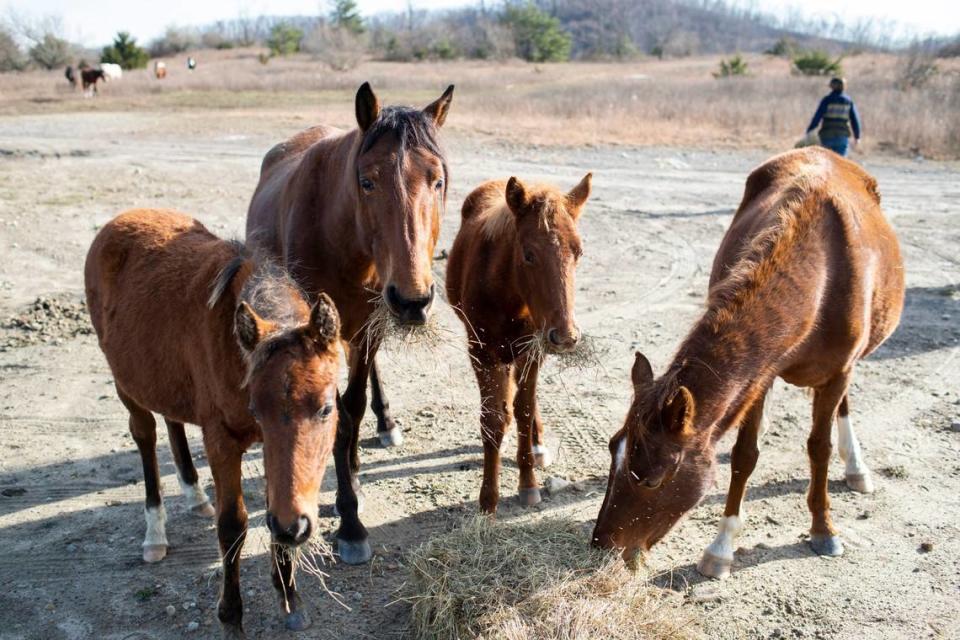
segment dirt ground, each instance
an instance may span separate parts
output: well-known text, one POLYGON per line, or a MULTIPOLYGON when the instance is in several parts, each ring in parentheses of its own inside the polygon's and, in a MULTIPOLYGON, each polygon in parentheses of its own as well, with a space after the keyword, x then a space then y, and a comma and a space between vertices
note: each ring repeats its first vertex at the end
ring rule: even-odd
MULTIPOLYGON (((275 142, 311 123, 298 114, 275 110, 60 114, 0 118, 0 618, 0 638, 169 638, 217 636, 218 554, 212 522, 191 518, 177 489, 172 459, 161 435, 161 469, 169 519, 170 555, 158 566, 141 563, 143 472, 107 367, 80 309, 83 255, 97 228, 120 210, 137 206, 169 206, 194 214, 220 235, 240 235, 262 154, 275 142)), ((848 547, 842 559, 821 559, 808 550, 806 437, 810 410, 806 393, 779 383, 768 403, 771 425, 746 499, 747 523, 731 579, 716 584, 717 600, 697 604, 705 636, 723 638, 960 638, 960 327, 960 175, 959 166, 890 158, 860 157, 880 183, 885 209, 899 233, 907 264, 907 302, 901 327, 886 346, 859 367, 851 396, 852 415, 878 486, 874 496, 847 491, 839 462, 833 463, 831 486, 834 514, 848 547)), ((587 371, 544 370, 539 398, 557 463, 540 477, 558 476, 578 483, 528 512, 515 505, 516 469, 506 463, 500 518, 561 517, 587 522, 597 515, 607 471, 607 437, 619 427, 629 401, 632 352, 641 347, 660 371, 702 305, 711 259, 741 195, 744 178, 764 153, 617 147, 558 148, 512 145, 458 133, 445 139, 451 158, 451 188, 440 247, 449 247, 458 225, 461 199, 482 179, 513 175, 571 186, 589 169, 595 172, 594 195, 581 222, 586 254, 578 275, 579 323, 604 348, 603 366, 587 371)), ((463 332, 449 308, 440 307, 441 321, 456 333, 438 352, 386 352, 381 360, 387 392, 407 438, 402 449, 378 447, 369 413, 364 425, 362 480, 367 498, 364 516, 377 557, 366 567, 329 566, 327 584, 350 609, 339 605, 308 575, 302 581, 313 625, 303 638, 391 638, 404 636, 410 606, 401 600, 405 552, 473 513, 481 476, 477 392, 463 346, 463 332)), ((721 448, 719 483, 695 512, 651 553, 660 584, 685 592, 703 582, 694 569, 700 552, 713 537, 726 489, 729 438, 721 448)), ((264 528, 257 527, 244 549, 245 626, 251 638, 284 634, 269 576, 264 528)), ((261 456, 253 450, 244 466, 252 520, 263 522, 261 456)), ((320 528, 333 532, 331 466, 322 498, 320 528)), ((189 433, 202 477, 210 485, 197 429, 189 433)), ((445 261, 434 265, 442 280, 445 261)))

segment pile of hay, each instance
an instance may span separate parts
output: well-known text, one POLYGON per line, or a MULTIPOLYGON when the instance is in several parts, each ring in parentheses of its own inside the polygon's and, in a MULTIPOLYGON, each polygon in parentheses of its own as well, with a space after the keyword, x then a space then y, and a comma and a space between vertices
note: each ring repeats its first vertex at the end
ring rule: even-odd
POLYGON ((408 559, 411 573, 405 598, 412 603, 411 631, 414 638, 448 640, 474 638, 517 640, 584 640, 606 638, 672 640, 697 637, 693 613, 681 609, 681 595, 653 587, 643 577, 630 572, 619 557, 590 548, 581 526, 573 522, 550 519, 521 523, 499 523, 481 516, 415 550, 408 559))

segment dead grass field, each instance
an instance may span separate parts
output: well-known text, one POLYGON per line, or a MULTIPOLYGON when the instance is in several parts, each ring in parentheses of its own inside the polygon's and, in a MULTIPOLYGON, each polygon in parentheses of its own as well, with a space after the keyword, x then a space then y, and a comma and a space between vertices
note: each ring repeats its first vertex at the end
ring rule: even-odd
MULTIPOLYGON (((435 97, 449 83, 457 84, 454 128, 499 139, 549 145, 610 144, 782 149, 801 136, 820 98, 826 91, 826 79, 791 76, 788 60, 759 55, 746 55, 751 76, 718 81, 712 77, 720 58, 715 56, 662 61, 651 59, 628 63, 527 64, 516 60, 501 63, 473 61, 414 63, 368 62, 349 72, 334 72, 305 54, 260 64, 255 50, 193 52, 200 62, 196 72, 187 72, 183 58, 168 59, 169 76, 164 82, 154 79, 150 70, 128 72, 121 81, 103 86, 99 99, 86 99, 69 87, 60 71, 0 75, 0 115, 77 111, 238 109, 267 108, 297 113, 315 119, 319 109, 325 121, 352 123, 352 94, 366 80, 390 102, 422 103, 435 97)), ((882 151, 940 158, 960 158, 960 61, 939 61, 939 72, 925 87, 904 92, 895 86, 902 60, 893 55, 862 55, 844 59, 845 72, 864 121, 864 152, 882 151)))

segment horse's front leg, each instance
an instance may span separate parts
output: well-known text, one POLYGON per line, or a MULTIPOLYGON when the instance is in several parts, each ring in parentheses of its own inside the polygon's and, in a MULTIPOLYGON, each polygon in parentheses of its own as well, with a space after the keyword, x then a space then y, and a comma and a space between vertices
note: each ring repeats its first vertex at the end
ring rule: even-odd
POLYGON ((481 438, 483 445, 483 479, 480 492, 479 504, 482 512, 494 514, 499 500, 500 448, 503 438, 512 418, 513 400, 513 386, 511 376, 511 365, 499 364, 486 364, 474 360, 474 368, 481 394, 481 438))
POLYGON ((369 561, 372 556, 372 551, 368 542, 368 533, 359 518, 359 502, 358 495, 359 485, 351 459, 352 444, 355 440, 356 429, 351 415, 339 393, 337 399, 339 417, 333 452, 337 483, 336 512, 340 519, 340 525, 336 535, 340 557, 346 564, 361 564, 369 561))
POLYGON ((536 386, 540 363, 534 358, 524 355, 514 367, 514 375, 517 385, 517 390, 514 400, 514 415, 517 425, 517 463, 520 474, 518 495, 521 506, 533 506, 541 502, 541 494, 534 469, 535 463, 535 454, 533 450, 533 436, 538 416, 536 398, 536 386))
POLYGON ((281 546, 276 544, 271 544, 272 573, 272 580, 279 597, 286 628, 295 631, 301 631, 307 629, 311 624, 308 616, 301 606, 301 600, 297 588, 295 574, 297 557, 300 551, 281 546))
POLYGON ((204 441, 209 463, 215 484, 217 531, 222 559, 223 571, 222 589, 218 609, 218 616, 227 635, 242 636, 242 601, 239 582, 240 557, 247 530, 248 515, 243 500, 241 482, 241 469, 242 447, 222 430, 204 429, 204 441))
POLYGON ((389 448, 403 445, 403 436, 402 431, 395 423, 391 415, 389 403, 386 397, 375 358, 371 358, 370 372, 369 376, 371 391, 371 407, 377 419, 377 432, 382 446, 389 448))

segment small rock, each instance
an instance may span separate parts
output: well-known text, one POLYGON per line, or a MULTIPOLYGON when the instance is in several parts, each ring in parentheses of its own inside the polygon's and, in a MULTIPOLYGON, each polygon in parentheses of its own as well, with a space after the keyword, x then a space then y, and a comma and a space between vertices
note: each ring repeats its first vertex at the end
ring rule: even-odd
POLYGON ((571 482, 559 476, 551 476, 544 481, 544 488, 549 494, 554 495, 572 486, 571 482))
POLYGON ((354 592, 350 595, 354 600, 358 601, 362 600, 363 596, 361 592, 354 592))
POLYGON ((953 432, 960 432, 960 421, 956 421, 952 422, 950 427, 953 432))
POLYGON ((689 594, 689 601, 696 603, 705 603, 717 601, 721 599, 721 595, 719 589, 714 585, 707 583, 703 583, 694 587, 689 594))
POLYGON ((929 541, 925 541, 920 544, 919 549, 920 553, 928 553, 934 550, 934 543, 929 541))
POLYGON ((256 591, 253 589, 248 589, 246 593, 247 596, 252 598, 256 596, 256 591))
POLYGON ((870 518, 872 514, 868 511, 865 511, 861 513, 857 516, 858 521, 859 520, 865 520, 870 518))
POLYGON ((176 607, 172 605, 167 605, 169 606, 166 606, 165 610, 168 616, 171 616, 175 615, 176 611, 176 607))
POLYGON ((200 626, 199 622, 195 621, 192 621, 187 624, 186 630, 192 632, 198 630, 200 626))
POLYGON ((72 543, 67 545, 66 549, 68 553, 76 553, 78 549, 78 545, 72 543))
POLYGON ((421 409, 418 413, 419 416, 430 419, 436 417, 436 414, 432 411, 425 409, 421 409))
POLYGON ((757 549, 762 550, 770 550, 772 547, 768 544, 764 542, 760 542, 755 545, 756 550, 757 549))

